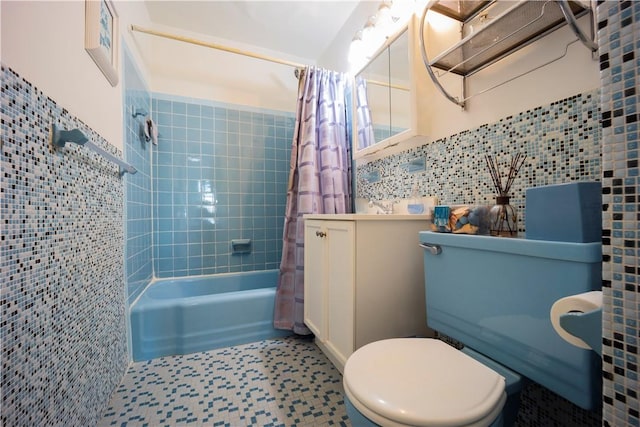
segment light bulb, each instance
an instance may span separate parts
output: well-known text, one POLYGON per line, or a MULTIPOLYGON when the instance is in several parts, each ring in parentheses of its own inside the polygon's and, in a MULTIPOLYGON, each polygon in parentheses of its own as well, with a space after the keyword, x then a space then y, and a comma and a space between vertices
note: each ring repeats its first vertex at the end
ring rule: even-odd
POLYGON ((395 27, 395 22, 397 22, 397 18, 394 22, 391 12, 391 1, 385 1, 380 5, 376 14, 377 18, 375 27, 379 29, 385 37, 387 37, 392 34, 395 27))
POLYGON ((362 31, 362 39, 364 46, 364 50, 367 57, 371 58, 376 51, 380 48, 385 41, 385 37, 379 29, 375 25, 376 19, 375 17, 371 17, 365 26, 362 31))
POLYGON ((375 24, 376 18, 377 17, 373 16, 367 20, 367 22, 362 30, 361 34, 361 38, 364 43, 368 45, 369 41, 375 37, 375 24))
POLYGON ((352 68, 356 68, 357 65, 361 64, 364 60, 365 56, 364 51, 364 43, 362 39, 362 30, 358 30, 354 36, 350 45, 349 49, 348 58, 348 62, 351 64, 352 68))
POLYGON ((417 4, 415 0, 383 0, 376 15, 370 17, 362 30, 359 31, 353 39, 349 48, 348 59, 352 69, 356 68, 356 64, 364 65, 365 59, 371 59, 376 52, 382 47, 388 37, 397 31, 401 25, 405 24, 409 18, 414 12, 417 4))

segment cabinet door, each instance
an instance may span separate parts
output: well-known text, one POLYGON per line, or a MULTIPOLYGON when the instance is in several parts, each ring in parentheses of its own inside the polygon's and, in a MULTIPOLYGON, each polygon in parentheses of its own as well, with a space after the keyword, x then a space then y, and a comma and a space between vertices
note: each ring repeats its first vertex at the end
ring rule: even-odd
POLYGON ((326 292, 324 271, 326 271, 325 240, 323 236, 325 232, 323 229, 323 221, 305 220, 304 269, 304 321, 306 325, 314 334, 317 340, 324 342, 326 339, 326 292))
POLYGON ((390 86, 389 90, 390 112, 390 137, 407 130, 413 127, 412 118, 417 112, 412 112, 411 89, 411 81, 409 55, 409 33, 406 29, 389 47, 389 76, 390 86))
POLYGON ((355 105, 357 113, 353 117, 357 128, 356 137, 356 150, 362 150, 389 137, 391 120, 390 116, 389 83, 389 51, 388 46, 377 55, 355 79, 360 88, 366 87, 366 92, 358 94, 355 105), (372 133, 376 140, 370 139, 372 133), (371 132, 366 131, 369 126, 371 132))
POLYGON ((341 366, 345 365, 347 359, 354 350, 354 301, 355 231, 354 223, 349 221, 325 221, 326 232, 327 264, 327 331, 326 344, 338 361, 341 366))

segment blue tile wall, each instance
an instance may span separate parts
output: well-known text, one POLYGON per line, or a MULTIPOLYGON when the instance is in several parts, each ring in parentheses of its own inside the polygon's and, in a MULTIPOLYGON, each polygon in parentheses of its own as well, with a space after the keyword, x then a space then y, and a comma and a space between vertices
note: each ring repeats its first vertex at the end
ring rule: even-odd
POLYGON ((603 137, 603 306, 603 425, 608 426, 640 426, 640 411, 638 371, 638 340, 640 336, 640 224, 640 184, 638 160, 639 139, 638 89, 640 85, 640 2, 626 1, 598 2, 597 17, 601 87, 601 102, 603 137))
POLYGON ((83 426, 96 424, 110 396, 127 369, 127 357, 124 296, 124 266, 123 181, 119 176, 117 166, 90 150, 73 144, 57 150, 51 149, 49 132, 52 122, 64 128, 78 128, 97 145, 119 157, 121 153, 91 129, 40 90, 3 65, 1 82, 2 178, 0 189, 1 236, 0 259, 0 323, 2 376, 1 380, 0 424, 4 426, 35 426, 56 425, 83 426))
POLYGON ((125 174, 126 220, 126 258, 125 271, 127 283, 127 301, 129 305, 138 297, 144 288, 153 279, 153 210, 152 203, 153 199, 151 155, 153 146, 146 138, 144 134, 145 117, 151 112, 151 94, 125 45, 123 50, 124 132, 124 143, 125 159, 139 171, 135 175, 125 174))
POLYGON ((525 189, 530 187, 572 181, 601 180, 601 129, 598 123, 598 90, 575 96, 504 118, 496 123, 488 124, 453 135, 410 150, 359 166, 356 173, 357 196, 375 200, 408 198, 416 185, 424 195, 438 196, 442 204, 494 204, 495 194, 485 159, 485 154, 496 155, 506 176, 511 156, 520 151, 528 157, 512 187, 510 203, 518 210, 519 231, 524 231, 524 203, 525 189), (425 159, 426 167, 425 171, 416 171, 406 166, 417 158, 425 159), (381 176, 380 180, 373 182, 366 178, 376 171, 381 176))
POLYGON ((279 268, 282 246, 282 235, 289 169, 290 154, 295 118, 293 114, 267 110, 256 110, 241 106, 154 93, 152 97, 154 117, 157 123, 160 135, 158 147, 154 154, 154 250, 155 270, 157 277, 171 277, 279 268), (231 254, 231 239, 252 239, 252 250, 250 254, 231 254))

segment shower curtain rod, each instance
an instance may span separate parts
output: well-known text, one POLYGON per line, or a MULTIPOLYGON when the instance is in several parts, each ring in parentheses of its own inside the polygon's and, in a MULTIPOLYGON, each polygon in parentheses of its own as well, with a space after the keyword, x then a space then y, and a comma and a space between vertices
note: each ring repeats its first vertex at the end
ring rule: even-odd
POLYGON ((224 51, 250 57, 296 68, 297 69, 302 69, 306 68, 306 65, 269 56, 242 50, 226 46, 219 44, 196 39, 194 38, 177 35, 145 28, 134 24, 132 24, 130 30, 143 33, 192 44, 205 47, 224 51))
POLYGON ((397 89, 405 91, 410 91, 410 87, 400 85, 376 80, 366 79, 367 83, 370 84, 375 85, 397 89))

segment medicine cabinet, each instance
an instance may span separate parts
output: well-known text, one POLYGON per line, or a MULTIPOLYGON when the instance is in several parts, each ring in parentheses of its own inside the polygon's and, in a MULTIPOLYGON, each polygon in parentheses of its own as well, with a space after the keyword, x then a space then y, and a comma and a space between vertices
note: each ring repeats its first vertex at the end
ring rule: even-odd
POLYGON ((421 105, 428 101, 426 84, 430 84, 428 75, 420 59, 419 47, 416 35, 417 17, 413 16, 406 25, 387 41, 377 53, 355 76, 354 122, 354 158, 359 159, 409 140, 426 140, 427 130, 424 122, 419 121, 421 105))

